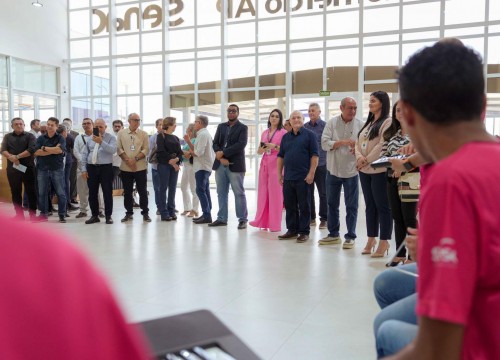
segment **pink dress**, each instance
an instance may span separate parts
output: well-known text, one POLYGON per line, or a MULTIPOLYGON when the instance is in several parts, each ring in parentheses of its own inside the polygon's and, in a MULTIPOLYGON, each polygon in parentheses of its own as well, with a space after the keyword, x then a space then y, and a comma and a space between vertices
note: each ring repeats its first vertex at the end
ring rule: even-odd
MULTIPOLYGON (((283 200, 283 189, 278 180, 277 167, 277 158, 278 150, 273 149, 263 154, 259 171, 258 195, 257 210, 255 219, 249 223, 252 226, 265 229, 272 231, 281 231, 283 200)), ((271 143, 280 145, 283 136, 287 133, 285 129, 278 130, 271 136, 268 128, 262 134, 261 141, 265 143, 271 143)))

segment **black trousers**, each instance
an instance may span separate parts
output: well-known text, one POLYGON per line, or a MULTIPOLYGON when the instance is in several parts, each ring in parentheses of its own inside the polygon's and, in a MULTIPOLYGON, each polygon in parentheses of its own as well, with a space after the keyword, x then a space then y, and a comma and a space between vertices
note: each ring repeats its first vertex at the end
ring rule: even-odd
POLYGON ((288 231, 301 234, 309 235, 310 229, 310 185, 303 180, 291 181, 293 180, 284 180, 283 187, 284 201, 286 212, 286 224, 288 231))
MULTIPOLYGON (((391 208, 391 212, 394 222, 394 227, 396 246, 397 249, 403 242, 407 234, 407 227, 417 228, 417 219, 416 221, 417 206, 418 202, 401 202, 398 193, 397 178, 392 178, 392 177, 388 179, 387 190, 389 202, 391 208)), ((398 257, 406 257, 406 249, 404 246, 397 254, 398 257)))
POLYGON ((122 179, 124 191, 124 204, 127 214, 132 215, 133 213, 133 205, 134 201, 133 196, 133 192, 134 180, 136 183, 136 188, 140 198, 139 204, 141 209, 141 214, 144 215, 149 213, 148 205, 147 186, 147 169, 142 171, 133 172, 121 171, 120 176, 122 179))
POLYGON ((99 186, 101 186, 103 194, 105 218, 111 217, 113 210, 113 198, 112 191, 113 173, 112 164, 101 164, 97 165, 87 164, 87 170, 89 178, 87 182, 89 190, 89 196, 88 200, 92 215, 93 216, 98 216, 99 212, 99 207, 98 196, 99 186))
POLYGON ((24 173, 9 166, 7 169, 7 176, 10 188, 11 188, 12 201, 17 213, 22 213, 23 193, 23 185, 26 192, 27 193, 29 210, 32 213, 36 213, 37 205, 36 193, 35 186, 35 169, 32 167, 28 167, 24 173))
POLYGON ((317 166, 314 178, 314 182, 310 186, 310 202, 311 220, 316 220, 316 213, 314 192, 315 184, 318 191, 319 199, 319 213, 320 221, 327 221, 327 206, 326 185, 326 181, 327 171, 326 166, 317 166))
POLYGON ((76 200, 77 196, 77 170, 78 164, 76 159, 73 159, 73 162, 71 167, 70 178, 70 197, 68 200, 68 204, 69 202, 70 204, 71 200, 76 200))

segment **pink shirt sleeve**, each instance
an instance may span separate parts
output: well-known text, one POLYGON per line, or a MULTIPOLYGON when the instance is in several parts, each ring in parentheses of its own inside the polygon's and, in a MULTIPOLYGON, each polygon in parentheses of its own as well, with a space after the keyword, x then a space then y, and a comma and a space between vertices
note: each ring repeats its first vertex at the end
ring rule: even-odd
POLYGON ((476 228, 478 213, 474 207, 469 190, 461 183, 459 178, 450 175, 428 186, 421 199, 419 239, 418 246, 418 259, 419 269, 417 314, 438 320, 466 325, 474 296, 477 274, 478 232, 476 228))

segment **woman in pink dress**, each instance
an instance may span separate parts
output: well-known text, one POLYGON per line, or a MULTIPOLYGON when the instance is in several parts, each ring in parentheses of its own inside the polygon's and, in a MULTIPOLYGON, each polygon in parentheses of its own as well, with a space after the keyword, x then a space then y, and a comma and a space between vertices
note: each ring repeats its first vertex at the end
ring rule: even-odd
POLYGON ((255 220, 251 221, 249 225, 263 229, 268 229, 274 232, 281 231, 283 200, 283 190, 278 180, 277 167, 277 156, 282 138, 287 132, 283 127, 283 117, 282 113, 279 109, 275 109, 270 112, 268 123, 268 129, 263 132, 261 138, 261 145, 258 149, 258 154, 263 154, 260 166, 259 174, 257 210, 255 220))

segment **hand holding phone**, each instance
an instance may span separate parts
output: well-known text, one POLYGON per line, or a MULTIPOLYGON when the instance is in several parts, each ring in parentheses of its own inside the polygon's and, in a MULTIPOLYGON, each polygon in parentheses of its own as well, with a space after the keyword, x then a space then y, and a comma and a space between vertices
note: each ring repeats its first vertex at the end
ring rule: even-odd
POLYGON ((99 130, 99 128, 98 127, 94 127, 93 130, 93 135, 97 137, 100 135, 99 130))
POLYGON ((260 147, 262 148, 266 148, 266 144, 264 142, 260 142, 260 147))

